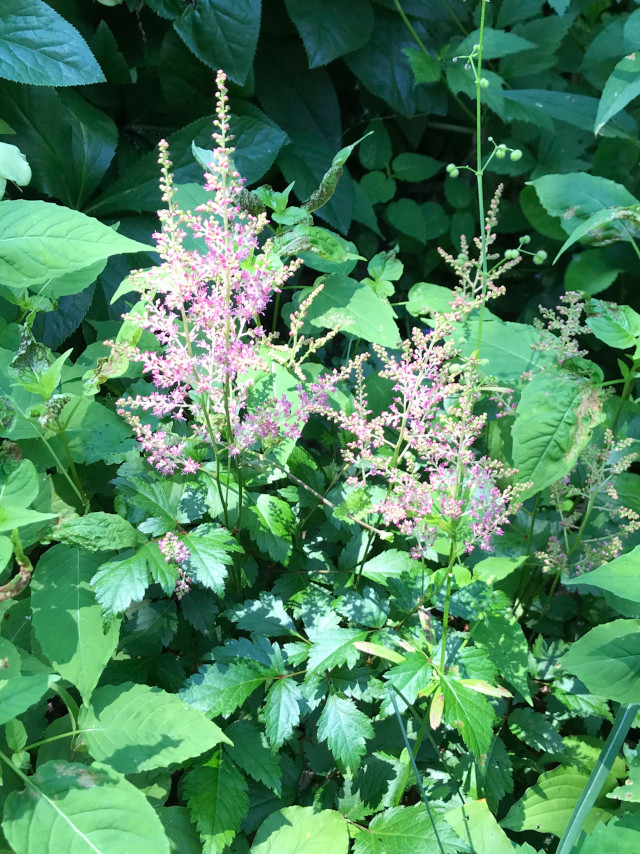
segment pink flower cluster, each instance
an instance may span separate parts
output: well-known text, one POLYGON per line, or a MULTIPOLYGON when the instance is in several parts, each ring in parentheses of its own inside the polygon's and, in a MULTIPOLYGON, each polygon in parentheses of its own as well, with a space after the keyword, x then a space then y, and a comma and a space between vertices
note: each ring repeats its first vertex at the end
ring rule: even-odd
POLYGON ((205 187, 212 198, 192 213, 177 208, 166 142, 160 142, 161 187, 167 208, 159 212, 162 230, 154 235, 162 262, 159 266, 131 274, 131 283, 140 295, 143 311, 130 313, 127 319, 153 335, 159 347, 147 349, 114 345, 130 359, 141 362, 156 388, 152 392, 119 401, 119 411, 128 421, 152 464, 162 473, 193 472, 199 468, 196 449, 201 442, 226 445, 233 454, 257 442, 299 431, 299 425, 289 423, 290 409, 286 400, 276 400, 249 415, 247 404, 257 376, 270 369, 269 338, 260 321, 274 294, 299 266, 298 262, 283 264, 266 243, 260 250, 257 239, 267 222, 264 215, 254 216, 240 206, 242 182, 231 161, 225 75, 218 73, 218 96, 215 145, 205 187), (164 424, 154 430, 131 410, 150 412, 164 424), (203 253, 183 247, 188 234, 207 249, 203 253), (173 422, 183 422, 186 428, 175 432, 173 422))

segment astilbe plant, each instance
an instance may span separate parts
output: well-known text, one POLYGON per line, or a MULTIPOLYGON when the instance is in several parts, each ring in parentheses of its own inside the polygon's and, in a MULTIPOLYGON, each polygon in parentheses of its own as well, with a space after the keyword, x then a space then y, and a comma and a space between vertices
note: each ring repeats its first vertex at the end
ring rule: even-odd
MULTIPOLYGON (((155 391, 119 400, 119 413, 127 419, 151 464, 163 474, 195 473, 200 467, 208 445, 220 464, 220 449, 227 450, 227 461, 249 447, 277 442, 285 436, 298 438, 305 413, 292 411, 292 404, 284 395, 249 409, 250 392, 257 378, 270 370, 271 353, 301 376, 299 363, 319 343, 302 341, 295 334, 292 348, 275 348, 261 321, 271 299, 298 267, 300 262, 283 263, 267 241, 261 248, 258 238, 268 222, 265 214, 253 215, 240 205, 243 183, 232 162, 225 76, 221 71, 217 78, 218 92, 215 145, 205 187, 212 197, 192 213, 177 207, 167 143, 160 142, 161 187, 167 208, 159 212, 162 229, 154 235, 162 264, 131 274, 131 285, 140 295, 140 303, 126 318, 154 336, 159 347, 150 349, 116 344, 116 350, 131 360, 141 362, 145 373, 150 374, 155 391), (187 234, 203 243, 207 250, 202 253, 184 247, 187 234), (151 412, 161 423, 155 428, 141 418, 137 412, 151 412)), ((309 386, 308 396, 325 393, 326 382, 309 386)))

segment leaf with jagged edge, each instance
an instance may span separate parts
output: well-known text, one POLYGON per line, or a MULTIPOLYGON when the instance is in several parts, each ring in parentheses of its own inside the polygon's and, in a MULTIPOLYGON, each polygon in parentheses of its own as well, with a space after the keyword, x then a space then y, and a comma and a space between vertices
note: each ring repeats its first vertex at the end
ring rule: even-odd
POLYGON ((334 694, 329 696, 318 721, 317 732, 318 742, 326 741, 336 760, 345 764, 352 772, 357 769, 366 750, 366 739, 373 737, 374 731, 368 716, 356 708, 353 701, 334 694))
POLYGON ((282 788, 282 772, 278 760, 269 747, 264 734, 255 723, 247 719, 243 719, 233 722, 225 731, 225 735, 233 742, 232 746, 226 746, 225 750, 236 765, 252 778, 262 783, 279 795, 282 788))
POLYGON ((247 697, 264 684, 267 680, 272 679, 278 675, 275 671, 250 660, 244 660, 228 665, 215 664, 211 665, 203 665, 197 673, 190 677, 180 694, 184 702, 212 717, 231 714, 244 702, 247 697))
POLYGON ((192 820, 196 823, 206 854, 221 854, 233 840, 247 814, 249 807, 246 780, 225 753, 218 749, 206 763, 189 771, 184 778, 184 794, 192 820))
POLYGON ((280 748, 291 736, 300 720, 300 702, 303 696, 299 686, 294 680, 289 678, 276 680, 269 690, 263 711, 266 729, 266 734, 273 750, 280 748))
POLYGON ((444 714, 445 721, 450 725, 458 729, 465 743, 478 759, 488 752, 492 739, 492 726, 495 716, 493 708, 484 696, 447 675, 442 675, 440 685, 445 699, 444 714))

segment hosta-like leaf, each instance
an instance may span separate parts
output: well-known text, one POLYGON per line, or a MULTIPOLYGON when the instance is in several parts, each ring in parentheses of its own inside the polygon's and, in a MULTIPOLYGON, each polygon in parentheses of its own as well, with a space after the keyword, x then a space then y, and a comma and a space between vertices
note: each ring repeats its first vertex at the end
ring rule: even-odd
POLYGON ((218 749, 212 758, 203 765, 193 769, 184 777, 184 794, 192 819, 197 825, 205 851, 209 854, 221 854, 233 840, 248 810, 247 784, 243 776, 224 752, 218 749))
POLYGON ((56 681, 59 677, 50 675, 45 672, 28 675, 15 675, 0 681, 0 724, 4 724, 26 711, 43 697, 52 681, 56 681))
POLYGON ((573 644, 570 650, 561 660, 563 667, 576 675, 592 693, 608 699, 627 704, 640 703, 640 620, 624 620, 620 619, 597 626, 573 644))
POLYGON ((105 761, 122 773, 129 774, 168 766, 201 754, 227 739, 217 725, 210 721, 200 712, 181 700, 178 696, 154 687, 126 683, 119 685, 102 687, 93 693, 90 707, 83 709, 79 725, 83 732, 83 739, 91 755, 99 761, 105 761))
POLYGON ((310 68, 324 65, 341 56, 366 44, 374 26, 374 14, 369 0, 352 0, 348 3, 344 3, 340 0, 286 0, 287 11, 299 32, 309 59, 310 68))
POLYGON ((110 659, 118 643, 120 620, 112 620, 105 629, 102 611, 90 586, 90 580, 101 563, 94 555, 61 544, 47 550, 37 563, 31 584, 33 627, 43 653, 56 671, 78 688, 84 701, 88 700, 104 668, 110 659))
POLYGON ((111 768, 95 763, 91 766, 52 760, 39 767, 35 775, 29 777, 29 784, 23 792, 12 792, 6 800, 2 828, 15 854, 55 854, 61 852, 109 852, 117 849, 128 854, 170 854, 169 844, 160 821, 143 792, 111 768))
POLYGON ((199 672, 190 677, 180 694, 184 702, 212 717, 230 714, 238 708, 251 693, 277 674, 253 661, 244 660, 228 665, 214 664, 201 667, 199 672))
POLYGON ((98 221, 80 212, 42 201, 18 199, 0 201, 0 276, 4 284, 14 287, 24 287, 42 282, 68 272, 82 269, 93 263, 116 254, 133 252, 148 251, 154 248, 128 238, 98 221))
POLYGON ((0 66, 3 77, 24 84, 44 86, 71 86, 105 81, 104 75, 86 43, 77 30, 42 0, 3 0, 2 16, 0 16, 0 66))
POLYGON ((325 854, 329 851, 333 854, 347 854, 349 846, 349 835, 345 818, 334 810, 325 810, 316 811, 313 807, 291 806, 272 813, 258 828, 251 850, 251 854, 325 854))
POLYGON ((356 770, 366 749, 366 739, 373 737, 374 731, 368 716, 356 708, 354 702, 350 699, 346 699, 334 694, 329 696, 318 721, 317 737, 321 742, 326 740, 331 751, 336 759, 345 764, 351 771, 356 770))

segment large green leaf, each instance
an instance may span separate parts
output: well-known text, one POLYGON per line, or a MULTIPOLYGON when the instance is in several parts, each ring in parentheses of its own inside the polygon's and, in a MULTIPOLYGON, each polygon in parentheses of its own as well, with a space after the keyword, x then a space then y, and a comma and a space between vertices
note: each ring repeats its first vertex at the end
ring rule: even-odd
POLYGON ((640 94, 640 55, 634 52, 618 62, 607 81, 601 96, 594 126, 594 133, 598 135, 604 126, 632 100, 640 94))
POLYGON ((267 737, 273 749, 277 750, 291 737, 300 720, 300 702, 302 698, 302 693, 297 683, 292 678, 286 679, 276 679, 268 692, 263 712, 267 737))
POLYGON ((223 68, 230 79, 240 85, 244 84, 251 69, 260 28, 261 0, 201 0, 197 5, 187 5, 181 16, 174 21, 174 28, 190 49, 202 61, 213 69, 223 68))
POLYGON ((329 748, 336 759, 352 771, 356 770, 366 749, 366 739, 373 737, 374 731, 368 716, 356 708, 353 700, 333 694, 328 697, 318 721, 317 732, 318 741, 327 741, 329 748))
POLYGON ((443 818, 436 819, 437 837, 431 817, 422 803, 412 806, 389 809, 375 816, 370 823, 368 829, 361 832, 355 837, 354 854, 443 854, 452 854, 460 850, 457 836, 443 818))
POLYGON ((608 823, 599 822, 590 833, 579 840, 575 849, 575 854, 623 854, 627 854, 638 850, 640 846, 640 815, 636 813, 613 818, 608 823))
POLYGON ((184 779, 184 794, 192 820, 196 822, 206 854, 221 854, 233 840, 248 810, 247 784, 243 776, 223 751, 219 750, 205 764, 190 770, 184 779))
POLYGON ((199 672, 190 677, 180 694, 184 702, 212 717, 231 714, 239 707, 250 694, 276 675, 272 670, 253 661, 241 660, 228 665, 217 664, 201 666, 199 672))
POLYGON ((4 283, 13 287, 22 287, 43 282, 67 272, 83 269, 89 264, 116 254, 133 252, 146 251, 152 248, 122 235, 98 221, 79 212, 42 201, 19 200, 0 201, 0 277, 4 283))
POLYGON ((570 234, 587 218, 605 208, 630 206, 638 204, 638 200, 620 184, 600 176, 574 172, 574 173, 547 175, 528 182, 534 188, 544 208, 550 216, 560 218, 563 230, 570 234))
POLYGON ((573 644, 570 650, 561 660, 562 665, 581 680, 593 694, 625 704, 640 702, 640 620, 625 620, 621 619, 597 626, 573 644))
MULTIPOLYGON (((236 765, 251 777, 272 789, 277 794, 281 794, 282 782, 282 770, 277 758, 269 747, 265 735, 252 720, 246 719, 239 719, 225 729, 225 735, 232 741, 233 746, 226 747, 226 751, 236 765)), ((277 680, 281 682, 291 680, 277 680)))
POLYGON ((40 767, 23 792, 12 792, 6 800, 2 828, 15 854, 55 854, 59 852, 95 853, 106 854, 117 849, 132 854, 170 854, 169 844, 159 819, 143 792, 111 768, 95 763, 91 766, 52 760, 40 767))
POLYGON ((139 684, 125 683, 102 687, 93 692, 91 706, 82 709, 79 724, 83 732, 83 740, 92 756, 99 761, 104 761, 123 773, 130 774, 169 766, 199 755, 227 739, 217 725, 210 721, 200 712, 181 700, 177 695, 168 693, 158 688, 139 684))
POLYGON ((513 444, 513 462, 519 471, 518 478, 520 482, 530 482, 532 492, 544 489, 568 473, 573 467, 580 453, 589 441, 594 428, 604 420, 600 390, 587 378, 564 369, 548 369, 535 375, 531 381, 524 389, 516 411, 516 417, 512 432, 513 444))
POLYGON ((512 844, 489 809, 485 799, 469 802, 446 813, 445 818, 461 839, 472 846, 473 854, 513 854, 514 850, 512 844))
MULTIPOLYGON (((592 134, 599 102, 597 98, 578 93, 539 89, 509 89, 495 93, 497 97, 514 102, 524 109, 522 114, 519 109, 516 115, 532 123, 537 123, 543 127, 554 128, 550 119, 567 123, 592 134)), ((635 122, 628 114, 624 113, 613 119, 603 130, 603 136, 618 137, 626 137, 633 136, 635 129, 635 122)), ((587 177, 593 177, 586 173, 587 177)))
POLYGON ((486 615, 476 626, 474 634, 474 642, 485 650, 489 657, 498 668, 502 676, 515 688, 519 691, 530 705, 532 700, 527 677, 529 652, 528 643, 521 627, 515 618, 504 613, 498 612, 486 615))
POLYGON ((364 45, 370 37, 374 24, 374 13, 369 0, 350 0, 349 4, 341 0, 286 0, 287 11, 299 32, 308 56, 310 68, 324 65, 331 61, 364 45))
POLYGON ((69 207, 81 208, 95 190, 113 158, 118 140, 118 130, 112 119, 73 90, 56 91, 48 88, 26 87, 13 83, 1 83, 0 88, 0 113, 12 126, 19 136, 21 149, 27 157, 33 172, 31 186, 40 192, 56 198, 69 207))
POLYGON ((47 550, 37 563, 31 584, 33 627, 43 653, 56 671, 78 688, 83 700, 87 702, 103 670, 117 647, 119 632, 119 621, 111 621, 105 631, 101 608, 89 583, 101 563, 94 555, 61 544, 47 550))
MULTIPOLYGON (((358 282, 342 273, 333 273, 322 278, 323 289, 315 298, 307 315, 308 322, 311 326, 322 329, 339 327, 341 331, 383 346, 398 347, 400 339, 394 311, 388 301, 377 295, 373 289, 367 285, 358 282)), ((305 291, 301 298, 309 294, 305 291)))
POLYGON ((134 554, 119 560, 103 563, 90 581, 105 616, 111 616, 121 613, 134 601, 140 601, 143 597, 149 582, 148 564, 144 553, 141 548, 134 554))
POLYGON ((104 75, 86 43, 77 30, 42 0, 3 0, 3 7, 0 19, 0 66, 2 77, 24 84, 52 87, 81 85, 105 81, 104 75))
MULTIPOLYGON (((537 783, 526 791, 523 797, 512 806, 507 815, 500 823, 503 828, 519 831, 534 830, 561 836, 571 816, 574 807, 588 780, 588 774, 575 768, 561 766, 550 772, 543 773, 538 779, 537 783)), ((589 813, 583 828, 589 832, 601 819, 606 819, 614 811, 609 809, 603 794, 589 813)), ((615 778, 612 774, 605 787, 605 793, 615 786, 615 778)))
POLYGON ((574 578, 563 580, 563 584, 569 587, 577 587, 584 585, 595 587, 608 591, 624 599, 640 603, 640 546, 636 546, 634 549, 591 571, 574 578))
POLYGON ((230 552, 241 552, 241 548, 226 529, 210 523, 206 523, 196 527, 184 535, 182 539, 189 550, 189 558, 186 565, 190 576, 205 587, 212 589, 220 595, 224 592, 224 584, 227 573, 227 567, 234 562, 230 552))
POLYGON ((317 811, 312 807, 290 806, 273 813, 259 826, 251 850, 251 854, 326 854, 327 850, 334 854, 347 854, 349 846, 349 835, 345 819, 341 814, 333 810, 324 809, 317 811))
POLYGON ((466 744, 478 758, 488 753, 493 735, 492 726, 495 715, 492 707, 484 696, 449 676, 442 675, 440 685, 444 698, 444 718, 448 724, 457 728, 466 744))
POLYGON ((37 496, 39 491, 39 482, 37 470, 31 460, 23 459, 14 464, 5 463, 0 469, 0 504, 9 505, 13 508, 27 508, 37 496))
POLYGON ((20 715, 26 711, 43 697, 47 690, 51 681, 56 681, 58 677, 52 677, 45 672, 28 675, 16 675, 0 680, 0 724, 3 724, 20 715))

